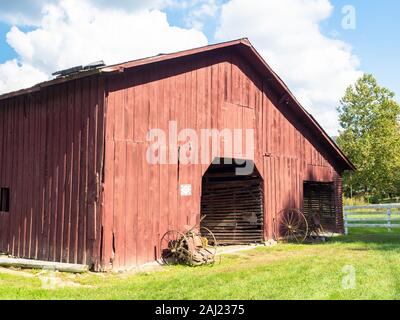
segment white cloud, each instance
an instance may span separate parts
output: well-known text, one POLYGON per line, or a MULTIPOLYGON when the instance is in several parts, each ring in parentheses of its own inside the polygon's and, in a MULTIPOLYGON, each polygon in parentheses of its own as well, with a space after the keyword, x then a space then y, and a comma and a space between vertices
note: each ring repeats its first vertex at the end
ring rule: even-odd
POLYGON ((222 7, 220 25, 216 33, 216 39, 223 40, 244 37, 248 37, 270 65, 286 82, 300 101, 316 118, 330 134, 336 134, 338 127, 336 108, 348 85, 352 84, 361 74, 357 57, 353 54, 350 46, 343 42, 323 35, 320 30, 319 24, 331 16, 333 8, 329 0, 231 0, 222 7))
POLYGON ((0 65, 1 82, 0 92, 19 89, 43 80, 54 71, 103 59, 106 63, 111 64, 161 53, 175 51, 207 44, 207 38, 201 31, 204 23, 215 23, 212 19, 220 19, 216 36, 217 40, 229 40, 235 38, 248 37, 269 63, 288 84, 302 103, 331 134, 335 134, 338 127, 336 107, 347 85, 351 84, 361 74, 358 70, 358 60, 346 43, 323 35, 318 25, 331 16, 333 8, 329 0, 230 0, 221 6, 222 0, 198 0, 188 1, 168 0, 130 1, 116 0, 112 1, 100 0, 15 0, 0 3, 0 19, 12 17, 21 23, 29 21, 35 24, 33 31, 23 31, 18 27, 12 27, 7 36, 7 41, 17 54, 17 59, 0 65), (162 8, 168 8, 184 13, 188 28, 171 27, 162 8))
POLYGON ((204 22, 208 19, 216 17, 220 7, 217 0, 199 0, 191 2, 190 10, 186 18, 187 25, 194 28, 198 30, 202 30, 204 26, 204 22))
POLYGON ((0 93, 11 92, 22 88, 29 87, 37 83, 42 82, 48 79, 47 75, 39 70, 28 64, 22 65, 18 64, 17 60, 11 60, 4 63, 0 65, 0 93))
POLYGON ((40 22, 41 12, 42 7, 45 3, 54 2, 54 0, 28 0, 30 1, 22 0, 13 0, 11 1, 2 1, 0 5, 0 20, 13 24, 34 25, 40 22))
POLYGON ((33 31, 23 32, 17 27, 13 27, 7 35, 7 42, 17 53, 20 66, 12 68, 7 67, 10 62, 0 65, 0 70, 4 70, 3 75, 6 79, 0 89, 3 92, 10 87, 16 87, 14 71, 26 79, 20 81, 18 89, 37 80, 39 75, 50 74, 55 71, 77 65, 85 64, 102 59, 109 64, 121 62, 167 52, 182 50, 207 44, 207 39, 204 34, 193 29, 185 29, 172 26, 168 23, 166 14, 159 10, 144 8, 138 8, 133 11, 123 11, 118 7, 114 8, 98 6, 93 6, 92 0, 63 0, 56 4, 46 5, 42 8, 43 15, 39 24, 33 31), (24 76, 22 70, 30 70, 24 76), (13 82, 12 86, 6 82, 13 82))
MULTIPOLYGON (((24 25, 35 26, 40 25, 43 7, 48 4, 57 5, 61 0, 13 0, 11 1, 2 1, 0 4, 0 20, 15 25, 24 25)), ((169 6, 176 5, 177 0, 115 0, 111 1, 107 0, 83 0, 90 2, 92 7, 96 7, 102 9, 119 9, 127 11, 134 11, 140 9, 157 9, 169 6)), ((75 0, 71 0, 73 3, 75 0)))

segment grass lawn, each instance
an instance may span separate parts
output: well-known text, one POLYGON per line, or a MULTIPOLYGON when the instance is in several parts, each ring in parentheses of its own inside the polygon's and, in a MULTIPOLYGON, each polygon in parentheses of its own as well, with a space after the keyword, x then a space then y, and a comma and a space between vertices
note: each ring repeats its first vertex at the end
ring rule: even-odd
POLYGON ((36 272, 25 273, 24 277, 18 275, 0 273, 0 299, 380 299, 400 299, 400 234, 376 230, 354 230, 350 236, 338 238, 325 244, 301 245, 281 244, 272 248, 263 247, 223 257, 221 263, 214 266, 193 268, 180 266, 164 268, 160 271, 136 274, 110 274, 104 275, 88 274, 80 275, 56 274, 60 279, 80 285, 80 287, 68 287, 51 290, 43 289, 37 276, 26 277, 36 272), (345 275, 343 270, 344 266, 353 266, 355 271, 355 288, 345 290, 342 286, 342 280, 345 275))

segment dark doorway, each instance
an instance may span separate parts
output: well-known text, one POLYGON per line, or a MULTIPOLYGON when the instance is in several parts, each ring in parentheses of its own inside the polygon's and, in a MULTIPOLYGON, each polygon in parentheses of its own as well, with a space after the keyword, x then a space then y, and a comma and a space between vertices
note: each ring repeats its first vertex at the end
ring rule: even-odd
POLYGON ((238 166, 230 159, 223 159, 220 164, 212 164, 203 177, 202 184, 201 213, 207 217, 202 221, 201 226, 210 229, 214 234, 219 244, 224 245, 250 244, 263 242, 264 216, 263 203, 264 199, 263 188, 263 181, 261 176, 255 167, 251 175, 242 176, 236 174, 238 166))
POLYGON ((312 223, 316 218, 320 222, 324 230, 328 232, 332 232, 336 233, 337 229, 336 217, 334 201, 334 187, 333 183, 304 182, 304 213, 308 221, 312 223))

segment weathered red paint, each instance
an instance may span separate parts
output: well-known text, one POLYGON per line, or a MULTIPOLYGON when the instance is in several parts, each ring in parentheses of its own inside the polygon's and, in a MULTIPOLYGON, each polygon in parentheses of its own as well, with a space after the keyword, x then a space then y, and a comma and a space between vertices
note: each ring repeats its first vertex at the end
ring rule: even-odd
MULTIPOLYGON (((308 113, 304 111, 282 82, 260 58, 248 41, 239 40, 232 42, 105 68, 64 79, 58 79, 27 90, 0 96, 0 185, 10 187, 12 196, 10 213, 0 213, 0 250, 19 257, 89 264, 96 270, 116 269, 152 261, 159 255, 158 248, 159 239, 168 229, 182 229, 184 225, 197 223, 200 217, 201 181, 209 165, 149 165, 146 160, 147 143, 146 134, 150 128, 159 128, 168 131, 168 121, 177 121, 178 129, 191 128, 197 131, 208 128, 249 128, 255 130, 255 164, 264 181, 264 233, 266 240, 273 237, 274 217, 281 210, 289 207, 302 208, 303 181, 334 182, 338 224, 342 226, 341 173, 353 166, 308 113), (181 198, 178 186, 188 183, 193 185, 193 196, 181 198)), ((218 156, 232 158, 237 157, 221 147, 218 156)))
POLYGON ((0 251, 19 257, 75 263, 97 264, 99 260, 100 250, 101 207, 96 198, 96 182, 102 171, 104 119, 104 87, 102 78, 95 76, 48 87, 40 91, 11 98, 0 101, 1 145, 1 159, 0 184, 11 188, 11 207, 9 213, 0 213, 0 251))

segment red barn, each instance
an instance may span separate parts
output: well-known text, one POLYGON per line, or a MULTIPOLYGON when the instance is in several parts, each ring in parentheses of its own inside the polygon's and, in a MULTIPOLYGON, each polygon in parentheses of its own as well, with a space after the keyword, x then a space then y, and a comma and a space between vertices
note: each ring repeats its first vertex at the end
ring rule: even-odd
POLYGON ((313 118, 299 103, 284 83, 271 69, 246 38, 177 53, 167 54, 117 65, 77 71, 27 89, 0 96, 0 251, 16 257, 62 262, 87 264, 94 270, 118 269, 153 261, 159 256, 159 239, 169 229, 179 229, 198 222, 202 213, 208 215, 202 223, 211 227, 223 244, 262 242, 276 237, 276 214, 287 207, 307 210, 305 203, 320 201, 327 214, 333 216, 337 229, 342 230, 342 172, 355 168, 313 118), (240 131, 243 136, 234 136, 234 151, 219 140, 216 150, 210 151, 202 144, 198 154, 206 155, 207 161, 188 162, 182 160, 194 145, 181 140, 174 142, 174 134, 198 134, 205 129, 240 131), (149 133, 150 129, 160 129, 170 143, 156 151, 153 156, 168 155, 165 163, 149 163, 149 151, 153 142, 149 133), (250 174, 239 176, 235 173, 240 166, 230 159, 250 160, 254 167, 250 174), (246 225, 245 215, 255 215, 256 223, 246 225), (253 132, 253 142, 246 139, 245 132, 253 132), (248 150, 255 156, 251 160, 248 150))

